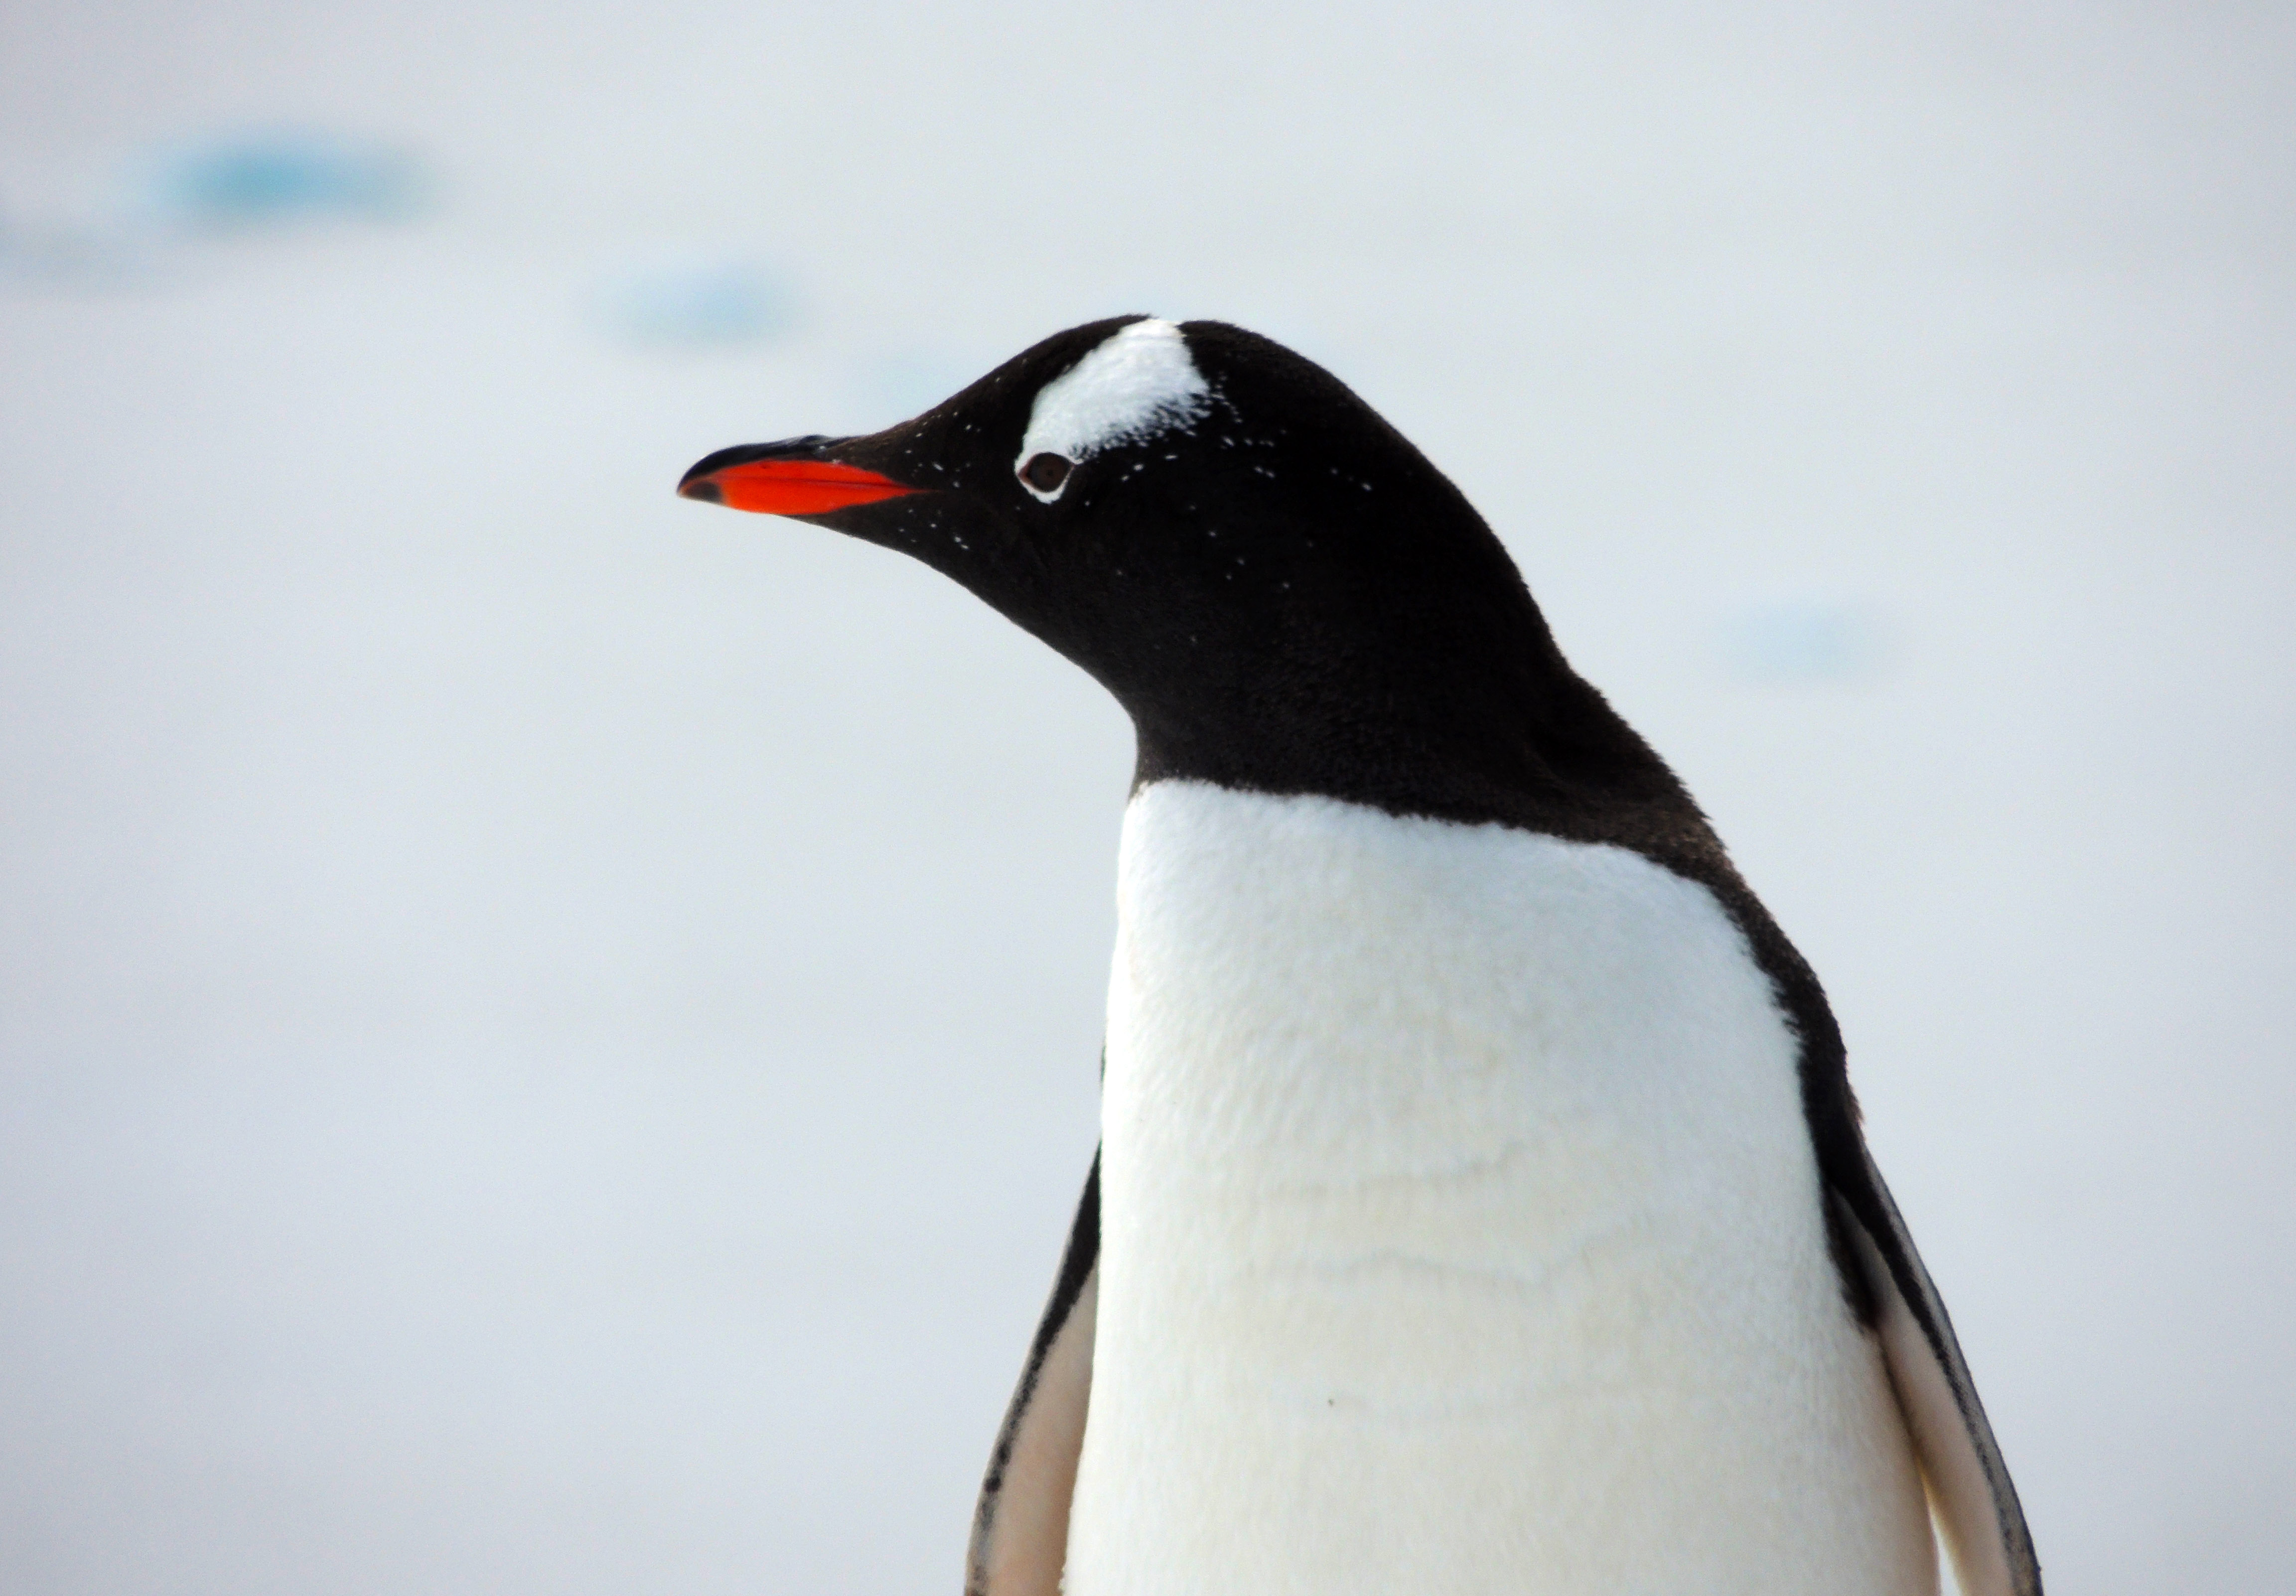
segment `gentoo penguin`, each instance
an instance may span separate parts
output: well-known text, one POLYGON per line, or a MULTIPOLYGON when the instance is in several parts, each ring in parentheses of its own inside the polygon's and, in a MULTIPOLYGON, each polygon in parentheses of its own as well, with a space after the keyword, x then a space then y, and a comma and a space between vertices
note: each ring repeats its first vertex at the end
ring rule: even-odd
POLYGON ((1504 547, 1451 481, 1332 375, 1264 338, 1223 323, 1120 317, 1055 334, 920 417, 864 438, 806 437, 709 454, 681 483, 686 497, 808 520, 922 560, 1080 666, 1111 692, 1136 723, 1138 764, 1121 834, 1100 1153, 987 1476, 967 1570, 972 1596, 1525 1596, 1906 1595, 1937 1589, 1932 1511, 1969 1596, 2038 1596, 2039 1573, 2021 1508, 1942 1305, 1863 1141, 1838 1028, 1816 978, 1745 884, 1681 782, 1564 659, 1504 547))

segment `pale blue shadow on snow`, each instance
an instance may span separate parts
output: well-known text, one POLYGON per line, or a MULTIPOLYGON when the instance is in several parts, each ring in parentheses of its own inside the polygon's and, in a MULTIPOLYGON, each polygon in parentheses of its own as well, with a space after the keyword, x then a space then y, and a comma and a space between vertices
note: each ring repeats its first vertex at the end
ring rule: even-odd
POLYGON ((1817 593, 1748 601, 1725 616, 1718 631, 1723 664, 1733 677, 1750 683, 1780 685, 1860 682, 1874 679, 1887 668, 1893 652, 1887 630, 1870 604, 1817 593))
POLYGON ((41 191, 0 196, 0 280, 71 290, 133 287, 171 282, 199 256, 202 241, 250 238, 329 222, 394 223, 426 209, 432 187, 426 168, 407 151, 375 141, 307 130, 269 128, 226 132, 163 143, 110 168, 67 172, 41 191))
POLYGON ((430 184, 422 166, 406 151, 381 143, 317 131, 276 128, 231 133, 160 150, 136 163, 136 207, 147 220, 184 232, 240 231, 328 217, 396 221, 417 214, 429 201, 430 184))
POLYGON ((748 254, 698 248, 657 251, 610 273, 597 295, 596 310, 604 330, 623 341, 646 346, 692 348, 762 342, 786 335, 798 324, 798 298, 781 274, 748 254))

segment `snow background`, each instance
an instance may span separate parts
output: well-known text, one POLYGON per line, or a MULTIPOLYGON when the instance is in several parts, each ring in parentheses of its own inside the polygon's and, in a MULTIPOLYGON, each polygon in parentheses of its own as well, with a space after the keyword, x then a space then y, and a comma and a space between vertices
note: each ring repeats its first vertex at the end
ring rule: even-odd
POLYGON ((888 424, 1062 325, 1128 309, 1242 321, 1328 364, 1432 454, 1507 536, 1571 657, 1679 768, 1834 997, 1878 1155, 1947 1295, 2058 1592, 2282 1592, 2296 1584, 2296 1206, 2291 1183, 2296 511, 2296 20, 2278 7, 2003 7, 758 6, 14 0, 0 15, 0 1587, 21 1596, 953 1591, 977 1478, 1087 1163, 1128 729, 1083 675, 925 569, 821 532, 675 500, 682 468, 723 444, 888 424), (407 163, 390 194, 236 216, 184 174, 247 128, 322 134, 407 163))

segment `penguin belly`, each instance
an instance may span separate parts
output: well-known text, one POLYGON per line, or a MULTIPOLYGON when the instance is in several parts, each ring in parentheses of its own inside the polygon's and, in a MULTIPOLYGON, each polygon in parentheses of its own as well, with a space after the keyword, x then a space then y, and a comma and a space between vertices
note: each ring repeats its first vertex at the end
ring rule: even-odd
POLYGON ((1500 827, 1402 817, 1339 801, 1163 781, 1138 791, 1124 822, 1104 1095, 1098 1305, 1088 1416, 1070 1518, 1065 1596, 1456 1596, 1652 1592, 1909 1596, 1938 1588, 1924 1492, 1877 1345, 1852 1317, 1827 1246, 1816 1161, 1800 1102, 1796 1043, 1742 936, 1711 893, 1630 851, 1500 827))

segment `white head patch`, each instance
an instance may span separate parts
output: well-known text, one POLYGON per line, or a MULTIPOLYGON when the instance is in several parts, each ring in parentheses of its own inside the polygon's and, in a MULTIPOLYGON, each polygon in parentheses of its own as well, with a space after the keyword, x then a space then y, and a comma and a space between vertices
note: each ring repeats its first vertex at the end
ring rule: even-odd
MULTIPOLYGON (((1148 319, 1127 324, 1091 350, 1075 366, 1038 391, 1015 465, 1016 471, 1037 454, 1051 453, 1078 462, 1105 447, 1141 440, 1168 430, 1189 427, 1210 408, 1210 387, 1194 364, 1180 327, 1166 320, 1148 319)), ((1023 486, 1042 502, 1056 500, 1066 483, 1046 493, 1023 480, 1023 486)))

